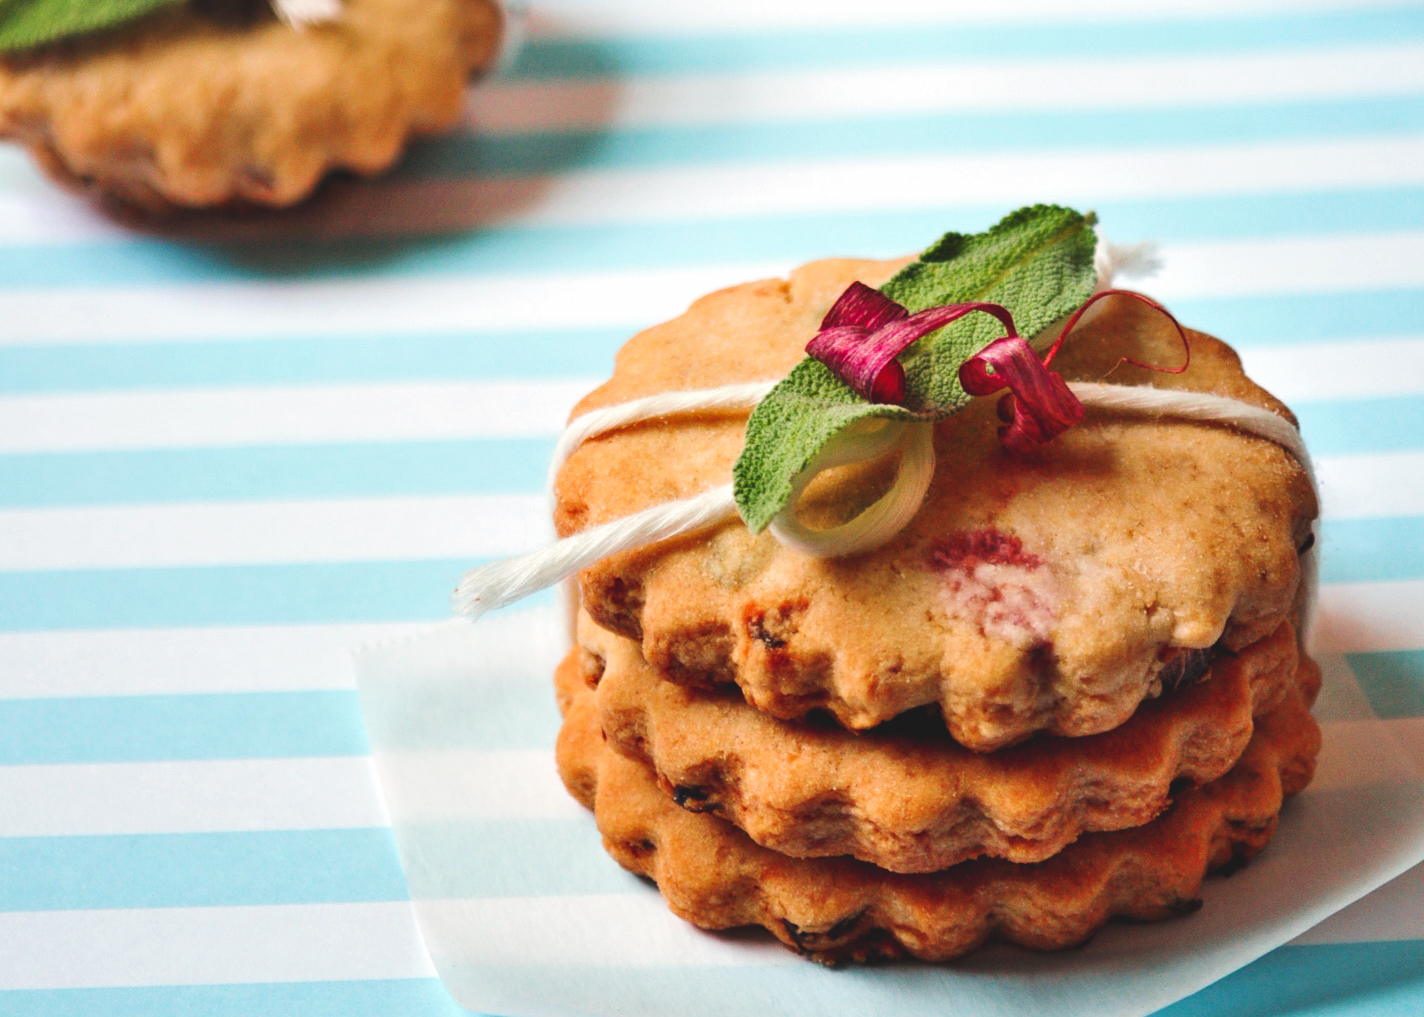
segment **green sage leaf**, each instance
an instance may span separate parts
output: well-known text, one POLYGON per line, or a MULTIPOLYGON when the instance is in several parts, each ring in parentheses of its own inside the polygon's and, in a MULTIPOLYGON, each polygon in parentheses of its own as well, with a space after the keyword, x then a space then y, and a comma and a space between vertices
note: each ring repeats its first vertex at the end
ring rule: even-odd
POLYGON ((117 26, 164 8, 181 4, 187 0, 0 0, 0 52, 14 52, 117 26))
MULTIPOLYGON (((907 394, 905 407, 871 403, 861 398, 818 361, 807 357, 760 403, 748 421, 743 451, 733 469, 734 495, 742 518, 752 533, 760 533, 788 503, 792 481, 833 437, 851 423, 869 417, 934 420, 958 411, 970 400, 958 381, 958 369, 966 360, 1003 333, 1002 325, 987 315, 973 314, 919 340, 899 358, 906 370, 907 394)), ((1015 211, 987 232, 971 236, 950 232, 880 288, 912 313, 936 305, 969 302, 996 302, 1010 309, 1020 334, 1029 338, 1078 307, 1091 294, 1096 282, 1094 216, 1059 206, 1038 205, 1015 211)))

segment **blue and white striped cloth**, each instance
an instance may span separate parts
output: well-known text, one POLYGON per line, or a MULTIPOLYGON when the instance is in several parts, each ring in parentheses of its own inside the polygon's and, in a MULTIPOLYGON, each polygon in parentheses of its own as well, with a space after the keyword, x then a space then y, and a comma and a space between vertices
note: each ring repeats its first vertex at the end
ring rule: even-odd
MULTIPOLYGON (((1147 287, 1187 323, 1233 342, 1252 374, 1299 412, 1325 491, 1321 650, 1335 675, 1353 673, 1380 722, 1424 757, 1424 6, 1367 0, 883 0, 551 1, 534 5, 527 45, 503 77, 474 89, 462 129, 421 145, 385 180, 335 183, 310 206, 287 215, 121 226, 41 180, 20 152, 0 156, 0 1015, 457 1015, 420 941, 362 726, 347 649, 441 619, 462 568, 547 541, 544 462, 573 400, 607 374, 620 341, 709 290, 833 254, 890 256, 918 249, 946 229, 974 230, 1033 200, 1095 208, 1113 240, 1159 240, 1167 269, 1147 287)), ((1163 1013, 1353 1016, 1424 1011, 1424 870, 1415 869, 1306 936, 1163 1013)), ((485 722, 491 751, 549 766, 552 701, 485 722)), ((514 849, 493 835, 470 854, 492 866, 514 849)))

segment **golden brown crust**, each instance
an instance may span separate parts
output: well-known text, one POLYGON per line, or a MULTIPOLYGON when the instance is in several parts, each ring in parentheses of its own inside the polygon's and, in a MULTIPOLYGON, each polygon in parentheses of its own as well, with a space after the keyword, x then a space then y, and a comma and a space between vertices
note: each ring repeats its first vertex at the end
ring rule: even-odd
MULTIPOLYGON (((1093 413, 1033 457, 1013 457, 998 447, 993 399, 984 399, 936 426, 937 473, 921 513, 892 543, 862 556, 836 560, 809 558, 734 524, 610 558, 580 574, 584 604, 599 624, 641 642, 645 658, 671 681, 705 685, 735 681, 757 708, 787 719, 824 707, 850 728, 866 728, 924 704, 939 703, 956 738, 979 751, 993 750, 1041 730, 1081 736, 1115 728, 1158 689, 1157 672, 1174 647, 1246 646, 1274 630, 1291 608, 1300 574, 1297 551, 1317 510, 1305 472, 1280 446, 1220 426, 1093 413), (987 547, 1005 553, 976 560, 955 550, 987 547)), ((796 361, 829 305, 853 278, 879 284, 901 263, 839 260, 813 263, 780 280, 752 283, 704 297, 683 316, 635 336, 620 353, 613 379, 584 400, 575 413, 650 393, 780 377, 796 361)), ((726 482, 740 448, 744 415, 703 415, 631 427, 586 443, 568 460, 558 478, 556 524, 563 535, 726 482)), ((1289 415, 1282 405, 1243 376, 1235 353, 1215 339, 1192 331, 1192 367, 1183 375, 1156 375, 1116 362, 1121 355, 1172 365, 1183 357, 1176 331, 1159 314, 1120 299, 1073 335, 1056 364, 1070 378, 1186 388, 1226 394, 1289 415)))
POLYGON ((1297 693, 1258 723, 1256 732, 1236 767, 1217 781, 1182 793, 1167 813, 1143 827, 1085 836, 1049 860, 1029 865, 981 858, 938 873, 901 876, 849 859, 791 859, 756 845, 734 827, 714 817, 681 810, 669 800, 648 768, 601 744, 594 695, 567 673, 560 680, 569 707, 559 743, 559 771, 573 794, 593 809, 607 850, 625 868, 655 880, 674 913, 707 929, 761 924, 789 947, 825 962, 911 955, 931 962, 961 956, 993 936, 1035 949, 1058 949, 1083 942, 1112 917, 1154 921, 1195 910, 1206 872, 1246 861, 1270 841, 1282 800, 1310 782, 1320 732, 1297 693))
POLYGON ((375 174, 392 165, 411 135, 447 127, 457 117, 467 76, 492 61, 501 31, 500 12, 494 0, 345 0, 340 21, 295 31, 270 16, 239 22, 208 18, 181 6, 117 29, 0 60, 0 135, 23 142, 50 176, 148 210, 240 204, 286 206, 301 200, 333 169, 375 174))
POLYGON ((1043 737, 989 755, 975 754, 950 741, 939 718, 920 714, 858 736, 831 724, 778 721, 749 707, 736 691, 703 691, 664 682, 643 662, 636 643, 601 630, 584 616, 580 620, 579 646, 563 663, 595 687, 601 729, 614 749, 653 767, 665 792, 688 811, 712 813, 730 821, 762 846, 797 858, 848 855, 896 872, 933 872, 984 854, 1023 863, 1045 860, 1086 832, 1142 826, 1164 810, 1176 789, 1212 782, 1232 767, 1252 736, 1253 718, 1273 709, 1288 692, 1299 668, 1295 634, 1289 623, 1237 655, 1182 657, 1183 687, 1140 708, 1126 723, 1109 732, 1081 739, 1043 737))

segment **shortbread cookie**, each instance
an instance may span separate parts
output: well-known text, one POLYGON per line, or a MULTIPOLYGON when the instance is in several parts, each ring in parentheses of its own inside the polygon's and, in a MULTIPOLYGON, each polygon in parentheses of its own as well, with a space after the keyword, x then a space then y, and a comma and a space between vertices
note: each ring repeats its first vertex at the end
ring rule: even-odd
POLYGON ((1154 921, 1196 910, 1202 877, 1209 871, 1240 864, 1264 847, 1274 832, 1281 802, 1310 782, 1320 732, 1297 693, 1260 721, 1245 754, 1228 774, 1203 787, 1182 792, 1167 812, 1144 827, 1086 835, 1047 861, 1025 865, 994 859, 975 860, 938 873, 902 876, 850 859, 793 859, 758 846, 733 826, 715 817, 679 809, 663 792, 649 768, 612 750, 602 742, 593 694, 574 676, 564 674, 561 692, 568 709, 558 751, 560 772, 571 793, 594 811, 607 850, 624 868, 655 880, 673 912, 696 925, 714 929, 761 924, 789 947, 824 962, 910 955, 933 962, 963 955, 992 936, 1036 949, 1058 949, 1083 942, 1112 917, 1154 921))
MULTIPOLYGON (((935 426, 936 475, 919 514, 893 541, 874 551, 842 559, 813 558, 782 545, 768 532, 755 538, 738 522, 611 557, 580 574, 583 603, 600 625, 641 642, 645 658, 669 680, 702 686, 735 681, 756 707, 786 719, 823 707, 850 728, 865 729, 918 706, 938 703, 955 738, 975 750, 993 750, 1040 730, 1076 736, 1112 729, 1161 688, 1160 674, 1183 649, 1244 648, 1274 631, 1291 610, 1301 575, 1298 549, 1307 542, 1317 506, 1305 471, 1281 446, 1224 426, 1090 411, 1086 420, 1031 456, 1016 456, 999 447, 994 399, 982 399, 935 426)), ((700 299, 681 317, 635 336, 619 354, 613 379, 580 402, 576 414, 658 392, 778 378, 798 361, 828 307, 852 280, 881 284, 901 262, 813 262, 783 279, 746 284, 700 299)), ((571 456, 558 475, 556 523, 562 536, 725 483, 741 447, 745 414, 702 414, 633 426, 589 441, 571 456)), ((1161 375, 1117 363, 1123 355, 1168 366, 1182 361, 1181 338, 1162 314, 1120 298, 1072 335, 1054 365, 1066 378, 1202 390, 1232 397, 1290 417, 1287 408, 1244 377, 1236 354, 1214 338, 1190 331, 1191 367, 1181 375, 1161 375)), ((854 509, 874 497, 884 477, 851 474, 807 495, 854 509)))
POLYGON ((207 0, 154 14, 117 28, 0 58, 0 134, 23 142, 50 176, 149 209, 237 204, 286 206, 300 200, 332 169, 374 174, 393 164, 411 135, 447 127, 457 117, 469 73, 491 63, 502 31, 498 0, 344 0, 339 20, 298 30, 280 23, 261 0, 207 0))
MULTIPOLYGON (((920 710, 860 736, 828 723, 777 721, 747 705, 736 690, 703 691, 661 681, 642 659, 636 643, 602 629, 582 617, 579 645, 562 666, 577 669, 596 689, 600 725, 612 748, 653 766, 666 793, 688 811, 715 813, 739 827, 760 845, 796 857, 849 855, 896 872, 932 872, 983 855, 1030 863, 1048 858, 1087 831, 1112 830, 1143 825, 1164 810, 1177 790, 1215 780, 1231 768, 1251 738, 1254 717, 1273 709, 1296 681, 1298 658, 1294 631, 1289 624, 1237 654, 1190 651, 1176 659, 1194 662, 1180 691, 1143 705, 1126 723, 1109 732, 1079 739, 1044 737, 991 754, 976 754, 950 741, 938 717, 920 710)), ((1319 677, 1308 660, 1301 680, 1312 697, 1319 677)))

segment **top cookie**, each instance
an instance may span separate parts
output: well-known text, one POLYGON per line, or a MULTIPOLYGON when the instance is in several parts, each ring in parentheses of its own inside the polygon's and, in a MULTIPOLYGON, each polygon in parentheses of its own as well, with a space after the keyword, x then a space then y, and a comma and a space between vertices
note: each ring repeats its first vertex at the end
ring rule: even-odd
MULTIPOLYGON (((953 737, 975 750, 988 751, 1042 730, 1081 736, 1114 728, 1161 688, 1161 672, 1187 648, 1246 646, 1270 632, 1293 608, 1301 573, 1298 555, 1317 509, 1305 471, 1282 447, 1222 426, 1097 412, 1032 456, 1013 456, 998 445, 994 399, 982 399, 935 426, 936 475, 920 513, 892 542, 872 552, 843 559, 813 559, 734 523, 610 558, 580 574, 584 605, 601 626, 641 641, 645 658, 668 679, 698 685, 736 681, 753 705, 783 718, 824 707, 850 728, 867 728, 916 706, 938 702, 953 737)), ((836 260, 811 263, 783 279, 748 283, 700 299, 681 317, 635 336, 619 354, 613 379, 581 401, 574 414, 659 392, 779 378, 796 363, 829 306, 853 279, 877 286, 903 263, 836 260)), ((561 536, 726 482, 741 445, 745 414, 705 414, 630 427, 588 442, 571 456, 558 476, 556 522, 561 536)), ((1111 300, 1070 338, 1053 366, 1069 379, 1192 389, 1226 395, 1290 416, 1285 407, 1245 377, 1233 350, 1205 334, 1189 332, 1193 363, 1182 375, 1161 375, 1117 363, 1124 354, 1149 363, 1180 364, 1183 353, 1177 331, 1159 314, 1126 299, 1111 300)), ((845 470, 807 491, 828 516, 874 499, 886 479, 873 472, 845 470)))
POLYGON ((263 0, 210 0, 147 16, 127 25, 0 58, 0 135, 25 143, 46 173, 68 184, 89 187, 133 206, 160 211, 172 206, 289 205, 307 196, 323 176, 337 168, 372 174, 393 164, 411 135, 445 127, 456 119, 469 73, 493 60, 501 34, 501 14, 496 0, 344 0, 339 20, 297 31, 279 22, 263 0))

